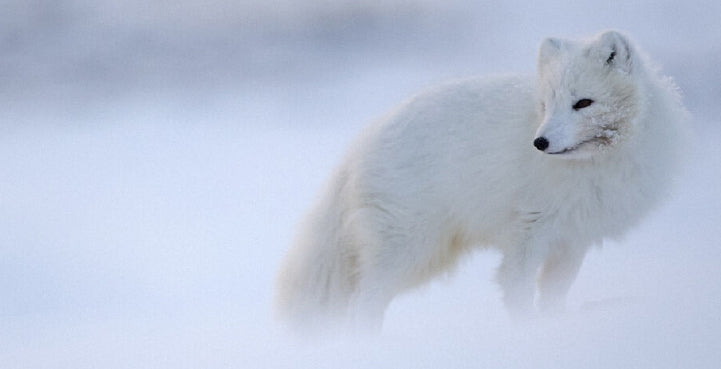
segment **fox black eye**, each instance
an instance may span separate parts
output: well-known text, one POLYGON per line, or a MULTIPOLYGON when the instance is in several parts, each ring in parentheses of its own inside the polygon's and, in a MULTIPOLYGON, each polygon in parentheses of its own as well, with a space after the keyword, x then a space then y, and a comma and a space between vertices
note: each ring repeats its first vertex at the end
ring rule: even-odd
POLYGON ((573 109, 575 110, 579 110, 587 107, 591 105, 594 101, 590 99, 580 99, 573 105, 573 109))

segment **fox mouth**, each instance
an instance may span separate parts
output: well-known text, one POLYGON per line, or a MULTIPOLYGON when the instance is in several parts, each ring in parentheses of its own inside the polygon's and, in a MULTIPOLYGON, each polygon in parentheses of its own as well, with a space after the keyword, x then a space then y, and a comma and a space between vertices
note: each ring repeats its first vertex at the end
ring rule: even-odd
POLYGON ((568 147, 556 152, 548 152, 548 154, 553 155, 560 155, 570 153, 575 151, 580 148, 584 146, 588 146, 590 144, 594 144, 599 147, 606 146, 612 143, 609 137, 594 137, 593 138, 585 140, 571 147, 568 147))

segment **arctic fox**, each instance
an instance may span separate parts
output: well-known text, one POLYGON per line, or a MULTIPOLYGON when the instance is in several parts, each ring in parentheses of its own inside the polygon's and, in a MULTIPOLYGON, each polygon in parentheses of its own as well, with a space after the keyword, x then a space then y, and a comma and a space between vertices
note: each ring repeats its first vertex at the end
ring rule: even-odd
POLYGON ((394 296, 451 269, 460 257, 479 247, 496 247, 503 255, 497 275, 506 308, 516 317, 563 307, 566 293, 576 276, 588 248, 606 238, 618 238, 640 221, 667 193, 674 176, 684 136, 685 112, 672 81, 660 76, 628 38, 617 31, 607 31, 587 40, 546 39, 541 44, 538 59, 538 78, 508 77, 480 78, 451 83, 416 96, 363 132, 333 176, 318 202, 301 225, 297 240, 285 259, 277 277, 276 304, 278 315, 296 325, 332 325, 340 320, 381 326, 385 309, 394 296))

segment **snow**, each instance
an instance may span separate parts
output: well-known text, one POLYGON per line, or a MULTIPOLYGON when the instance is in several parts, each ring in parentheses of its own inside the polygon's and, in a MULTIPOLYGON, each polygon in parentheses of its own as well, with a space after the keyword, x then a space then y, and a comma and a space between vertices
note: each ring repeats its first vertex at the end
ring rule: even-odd
POLYGON ((614 367, 715 368, 721 360, 721 250, 713 234, 721 224, 720 108, 721 28, 718 24, 719 2, 540 2, 390 1, 377 6, 369 2, 246 2, 214 1, 178 6, 79 0, 51 3, 40 1, 11 2, 0 25, 0 199, 0 368, 178 368, 271 367, 278 368, 399 367, 610 368, 614 367), (289 244, 296 224, 359 129, 413 92, 447 79, 479 74, 514 72, 534 73, 536 47, 544 36, 589 35, 607 27, 625 30, 679 83, 694 119, 695 145, 689 149, 691 161, 674 197, 627 237, 590 253, 570 294, 567 314, 518 323, 508 319, 492 279, 499 255, 482 251, 463 261, 457 273, 397 298, 389 308, 380 338, 300 340, 287 336, 271 319, 272 280, 279 261, 289 244))

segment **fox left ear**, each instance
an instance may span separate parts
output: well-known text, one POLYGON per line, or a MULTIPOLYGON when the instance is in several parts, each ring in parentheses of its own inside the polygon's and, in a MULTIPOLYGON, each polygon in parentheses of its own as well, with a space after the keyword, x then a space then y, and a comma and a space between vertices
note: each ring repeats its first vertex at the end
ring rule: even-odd
POLYGON ((596 57, 601 60, 607 65, 628 74, 632 73, 634 64, 634 54, 628 38, 622 34, 616 31, 606 31, 599 36, 598 40, 592 49, 596 57))

